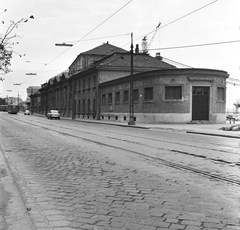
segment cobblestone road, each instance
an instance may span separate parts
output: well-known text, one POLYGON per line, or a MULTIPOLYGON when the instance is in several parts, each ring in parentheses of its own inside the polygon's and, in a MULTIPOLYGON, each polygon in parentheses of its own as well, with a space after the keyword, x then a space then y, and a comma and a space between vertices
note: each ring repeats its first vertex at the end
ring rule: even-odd
POLYGON ((200 176, 159 165, 154 165, 138 156, 130 155, 126 152, 102 146, 66 136, 50 131, 16 123, 12 124, 6 123, 1 125, 0 137, 2 149, 13 173, 27 209, 36 230, 68 230, 72 229, 113 230, 161 230, 166 229, 199 230, 221 229, 234 230, 240 229, 240 214, 239 210, 240 188, 226 183, 211 180, 200 176))

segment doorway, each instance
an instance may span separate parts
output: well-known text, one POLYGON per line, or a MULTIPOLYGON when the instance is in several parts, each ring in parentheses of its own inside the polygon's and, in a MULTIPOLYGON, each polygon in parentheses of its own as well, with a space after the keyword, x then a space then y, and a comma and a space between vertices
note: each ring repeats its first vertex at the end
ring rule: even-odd
POLYGON ((209 93, 210 89, 209 87, 193 86, 192 91, 192 120, 209 120, 209 93))

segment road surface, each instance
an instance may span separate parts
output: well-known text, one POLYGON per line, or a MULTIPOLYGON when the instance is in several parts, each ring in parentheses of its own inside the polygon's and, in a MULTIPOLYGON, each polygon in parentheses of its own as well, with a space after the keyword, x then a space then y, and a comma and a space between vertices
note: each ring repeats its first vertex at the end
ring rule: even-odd
MULTIPOLYGON (((180 229, 187 230, 224 229, 240 229, 239 199, 240 191, 240 161, 239 140, 233 139, 188 134, 181 132, 165 132, 161 131, 101 125, 68 120, 49 120, 44 117, 17 115, 12 115, 5 113, 0 113, 0 142, 2 151, 22 200, 25 219, 29 214, 30 220, 28 224, 29 229, 43 229, 65 230, 70 229, 116 230, 120 229, 131 230, 139 229, 146 230, 180 229)), ((3 224, 11 227, 11 222, 7 217, 7 213, 2 213, 3 224)), ((3 210, 13 210, 9 207, 11 202, 7 201, 3 210)), ((1 191, 6 191, 4 184, 1 191)), ((8 195, 11 197, 11 190, 8 195)))

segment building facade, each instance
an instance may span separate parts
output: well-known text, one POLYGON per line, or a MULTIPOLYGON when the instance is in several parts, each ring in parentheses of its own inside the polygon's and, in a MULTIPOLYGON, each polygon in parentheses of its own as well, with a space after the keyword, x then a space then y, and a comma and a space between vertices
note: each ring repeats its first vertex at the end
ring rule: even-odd
POLYGON ((183 123, 199 121, 204 121, 218 123, 225 122, 226 94, 226 80, 228 75, 225 71, 205 69, 179 69, 174 66, 162 61, 160 56, 153 57, 145 53, 139 53, 137 48, 134 54, 112 45, 108 43, 103 44, 89 51, 82 53, 73 61, 68 70, 49 79, 49 81, 41 86, 38 94, 34 94, 31 98, 35 97, 35 101, 39 101, 38 113, 46 114, 51 109, 55 109, 59 111, 62 117, 66 117, 90 119, 99 119, 119 121, 129 121, 130 99, 129 90, 130 86, 131 58, 133 61, 133 73, 132 77, 133 81, 134 118, 137 123, 183 123))
MULTIPOLYGON (((205 69, 167 69, 163 70, 158 70, 140 73, 133 76, 133 90, 134 112, 134 118, 137 123, 185 123, 201 121, 217 123, 224 123, 226 120, 225 112, 226 104, 226 81, 228 74, 224 71, 205 69)), ((101 119, 120 121, 129 121, 129 102, 130 76, 107 82, 100 85, 101 95, 101 119)))

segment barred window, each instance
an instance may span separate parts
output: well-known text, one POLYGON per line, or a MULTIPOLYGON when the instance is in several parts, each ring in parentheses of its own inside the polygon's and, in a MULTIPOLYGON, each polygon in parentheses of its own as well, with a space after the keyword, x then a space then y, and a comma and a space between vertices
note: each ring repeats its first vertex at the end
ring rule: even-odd
POLYGON ((102 94, 102 105, 106 105, 106 95, 104 94, 102 94))
POLYGON ((108 93, 108 104, 112 104, 112 93, 108 93))
POLYGON ((138 89, 134 89, 133 92, 133 100, 134 102, 138 102, 139 100, 139 93, 138 89))
POLYGON ((85 100, 83 100, 83 104, 81 105, 83 105, 83 109, 82 110, 84 114, 85 112, 85 100))
POLYGON ((221 87, 218 87, 217 90, 217 100, 220 101, 225 101, 225 88, 221 87))
POLYGON ((115 95, 115 101, 116 105, 118 103, 120 103, 120 92, 116 92, 115 95))
POLYGON ((144 100, 153 100, 153 87, 147 87, 149 88, 144 88, 144 100))
POLYGON ((165 86, 165 99, 168 100, 177 100, 182 99, 182 86, 165 86))
POLYGON ((78 90, 81 91, 81 81, 80 79, 78 83, 79 83, 78 86, 79 84, 78 90))
POLYGON ((83 90, 85 90, 86 85, 85 78, 83 81, 83 90))
POLYGON ((89 90, 91 86, 91 82, 89 77, 88 79, 88 88, 89 90))
POLYGON ((128 91, 124 91, 123 100, 123 102, 128 102, 129 100, 129 91, 127 90, 128 91))
POLYGON ((93 82, 93 87, 96 87, 97 83, 96 75, 95 77, 94 75, 93 82))

